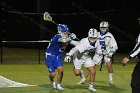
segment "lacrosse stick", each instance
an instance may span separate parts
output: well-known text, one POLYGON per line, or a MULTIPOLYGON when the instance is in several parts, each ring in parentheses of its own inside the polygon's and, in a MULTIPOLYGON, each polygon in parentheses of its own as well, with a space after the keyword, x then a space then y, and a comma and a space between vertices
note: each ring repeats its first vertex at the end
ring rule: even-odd
MULTIPOLYGON (((106 50, 107 50, 110 49, 109 42, 111 38, 110 36, 105 36, 103 39, 105 40, 106 50)), ((103 48, 102 50, 102 56, 103 56, 100 68, 100 72, 101 71, 103 63, 104 63, 104 56, 105 56, 103 52, 104 51, 105 51, 103 48)))
POLYGON ((104 58, 105 54, 104 56, 103 51, 102 49, 102 57, 103 55, 102 60, 100 68, 100 72, 102 70, 102 66, 104 62, 104 58))
POLYGON ((47 21, 51 22, 57 25, 59 25, 54 21, 53 20, 49 13, 47 12, 46 11, 43 15, 44 20, 47 21))
MULTIPOLYGON (((47 21, 51 22, 57 25, 58 27, 59 24, 54 21, 53 20, 49 13, 47 12, 46 11, 43 15, 44 20, 47 21)), ((81 39, 76 38, 79 42, 80 40, 81 39)))

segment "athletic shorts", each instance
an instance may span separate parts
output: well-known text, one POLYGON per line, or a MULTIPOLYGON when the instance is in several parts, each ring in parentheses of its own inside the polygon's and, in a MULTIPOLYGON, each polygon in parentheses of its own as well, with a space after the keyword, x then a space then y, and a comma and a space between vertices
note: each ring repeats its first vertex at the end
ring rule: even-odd
MULTIPOLYGON (((102 61, 103 56, 101 55, 95 54, 93 58, 93 62, 96 64, 100 64, 102 61)), ((104 62, 110 62, 111 60, 111 58, 106 56, 104 56, 104 62)))
POLYGON ((45 60, 45 64, 46 64, 50 73, 56 72, 55 71, 56 68, 57 70, 57 67, 62 66, 63 66, 63 65, 61 57, 60 57, 53 55, 48 55, 46 54, 45 60))
POLYGON ((75 69, 81 69, 82 64, 83 65, 87 68, 88 67, 94 66, 96 64, 94 64, 92 59, 91 58, 81 59, 75 58, 73 61, 75 69))

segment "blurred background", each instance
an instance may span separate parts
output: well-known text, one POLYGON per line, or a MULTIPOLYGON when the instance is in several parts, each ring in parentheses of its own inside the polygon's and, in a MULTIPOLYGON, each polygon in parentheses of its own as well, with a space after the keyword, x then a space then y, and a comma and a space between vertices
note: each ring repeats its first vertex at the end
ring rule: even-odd
MULTIPOLYGON (((55 22, 59 23, 63 23, 68 25, 73 33, 75 33, 79 39, 81 39, 85 37, 87 37, 87 33, 90 28, 95 28, 99 31, 99 23, 104 20, 109 22, 110 26, 110 31, 114 36, 115 37, 118 44, 119 50, 116 52, 121 53, 126 53, 130 51, 134 47, 135 43, 135 41, 138 35, 140 30, 139 29, 138 22, 137 20, 140 15, 140 9, 138 1, 128 0, 5 0, 1 1, 1 11, 2 9, 1 16, 1 28, 0 33, 1 41, 31 41, 46 40, 50 40, 52 36, 56 34, 57 32, 56 25, 50 22, 47 22, 43 20, 43 14, 45 11, 49 12, 55 22)), ((41 47, 46 48, 48 43, 46 44, 41 44, 41 47)), ((12 46, 16 46, 18 44, 9 44, 12 46)), ((28 44, 31 46, 33 45, 28 44)))

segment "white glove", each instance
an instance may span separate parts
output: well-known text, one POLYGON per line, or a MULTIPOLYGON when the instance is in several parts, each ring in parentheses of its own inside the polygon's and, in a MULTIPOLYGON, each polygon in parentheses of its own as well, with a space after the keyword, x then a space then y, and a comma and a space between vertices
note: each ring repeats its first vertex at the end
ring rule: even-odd
POLYGON ((101 50, 97 50, 96 52, 98 55, 102 55, 102 51, 101 50))
POLYGON ((71 56, 67 54, 66 55, 64 59, 65 62, 70 62, 71 60, 71 56))
POLYGON ((109 52, 111 53, 108 53, 108 57, 110 57, 111 58, 114 53, 113 52, 109 52))
POLYGON ((108 51, 107 50, 103 50, 102 53, 103 55, 107 55, 108 53, 108 51))
POLYGON ((71 39, 76 39, 78 37, 73 33, 71 33, 70 36, 71 39))

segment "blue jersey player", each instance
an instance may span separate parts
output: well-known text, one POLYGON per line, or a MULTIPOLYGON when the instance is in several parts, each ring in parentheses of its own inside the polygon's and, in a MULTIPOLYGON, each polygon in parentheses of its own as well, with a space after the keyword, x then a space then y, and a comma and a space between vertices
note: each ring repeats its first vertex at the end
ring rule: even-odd
POLYGON ((59 24, 57 28, 58 32, 58 34, 57 34, 53 37, 52 38, 46 50, 46 53, 45 62, 48 68, 50 74, 49 75, 50 80, 53 87, 54 88, 60 90, 64 90, 64 89, 61 85, 62 80, 63 76, 63 65, 61 57, 62 57, 63 53, 63 52, 68 44, 71 42, 70 34, 68 26, 64 24, 59 24), (57 76, 58 74, 57 79, 57 84, 55 83, 54 78, 56 74, 55 71, 56 68, 58 72, 57 76))

